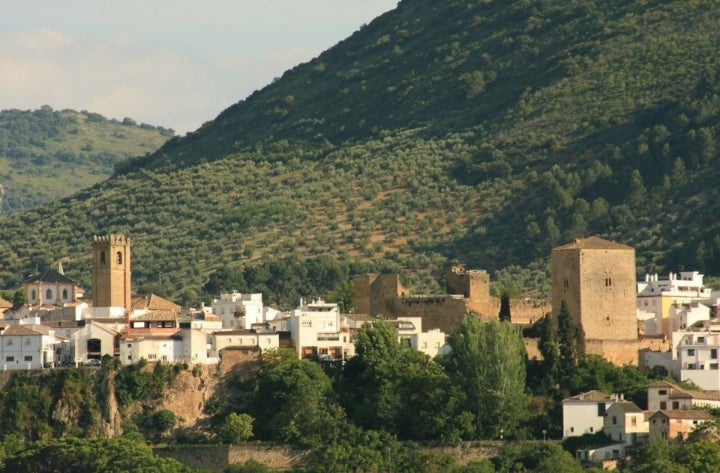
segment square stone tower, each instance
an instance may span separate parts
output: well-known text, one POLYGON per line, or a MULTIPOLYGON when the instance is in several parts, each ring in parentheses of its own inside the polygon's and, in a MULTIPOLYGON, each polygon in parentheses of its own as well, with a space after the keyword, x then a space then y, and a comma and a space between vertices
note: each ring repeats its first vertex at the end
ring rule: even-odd
POLYGON ((631 247, 596 237, 577 240, 573 243, 555 248, 551 251, 552 277, 552 308, 555 321, 559 315, 561 302, 565 301, 571 315, 584 329, 586 340, 586 353, 598 354, 617 364, 637 363, 637 339, 635 250, 631 247))
POLYGON ((130 238, 120 234, 119 235, 94 236, 92 242, 92 255, 93 259, 92 276, 93 307, 123 307, 128 313, 131 309, 131 243, 130 238))

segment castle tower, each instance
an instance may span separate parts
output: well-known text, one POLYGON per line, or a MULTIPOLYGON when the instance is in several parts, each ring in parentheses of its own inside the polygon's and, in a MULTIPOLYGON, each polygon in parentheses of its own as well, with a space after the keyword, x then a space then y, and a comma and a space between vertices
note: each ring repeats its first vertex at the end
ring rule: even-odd
POLYGON ((92 279, 93 307, 122 307, 129 312, 131 308, 131 261, 130 238, 123 235, 94 236, 92 242, 92 254, 93 258, 92 279))
POLYGON ((590 237, 553 249, 551 253, 552 277, 552 311, 556 321, 559 314, 562 301, 565 301, 571 315, 584 329, 586 340, 586 353, 600 355, 617 364, 637 363, 637 339, 635 250, 631 247, 596 237, 590 237))

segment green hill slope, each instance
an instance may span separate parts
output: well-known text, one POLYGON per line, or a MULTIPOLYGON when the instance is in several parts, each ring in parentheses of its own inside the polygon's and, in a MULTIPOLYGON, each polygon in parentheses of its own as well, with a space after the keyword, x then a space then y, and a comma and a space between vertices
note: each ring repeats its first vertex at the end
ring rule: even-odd
POLYGON ((107 119, 97 113, 77 112, 70 110, 54 111, 48 105, 34 111, 0 110, 0 183, 2 190, 0 212, 11 213, 27 209, 69 196, 110 176, 116 163, 130 157, 148 154, 156 150, 173 134, 172 130, 143 124, 138 126, 129 117, 121 122, 107 119))
POLYGON ((66 271, 89 286, 89 237, 96 233, 125 231, 135 238, 133 269, 135 287, 171 296, 201 287, 211 272, 290 256, 302 259, 323 255, 366 268, 404 271, 419 290, 435 288, 433 276, 455 261, 495 272, 511 266, 543 268, 550 249, 575 237, 596 234, 637 246, 639 271, 674 271, 680 265, 714 275, 720 274, 717 179, 720 95, 718 91, 720 4, 713 1, 455 1, 407 0, 309 63, 300 65, 185 138, 173 138, 154 154, 123 162, 113 178, 48 207, 0 221, 0 282, 11 285, 34 266, 64 257, 66 271))

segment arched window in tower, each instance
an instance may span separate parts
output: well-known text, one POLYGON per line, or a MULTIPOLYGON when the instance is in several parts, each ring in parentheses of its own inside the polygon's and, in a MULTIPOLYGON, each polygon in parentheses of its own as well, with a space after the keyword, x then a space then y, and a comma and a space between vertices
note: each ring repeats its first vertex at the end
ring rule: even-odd
POLYGON ((116 254, 116 263, 118 264, 122 264, 122 261, 123 257, 122 252, 118 251, 116 254))
POLYGON ((67 300, 68 298, 68 293, 67 289, 63 289, 63 291, 62 296, 63 300, 67 300))
POLYGON ((105 264, 106 262, 106 260, 105 251, 101 251, 99 257, 100 260, 100 264, 105 264))
POLYGON ((46 291, 46 295, 45 296, 46 300, 51 300, 52 298, 52 293, 51 289, 47 289, 46 291))
POLYGON ((32 301, 36 301, 37 297, 37 295, 35 290, 34 288, 31 292, 30 299, 32 301))

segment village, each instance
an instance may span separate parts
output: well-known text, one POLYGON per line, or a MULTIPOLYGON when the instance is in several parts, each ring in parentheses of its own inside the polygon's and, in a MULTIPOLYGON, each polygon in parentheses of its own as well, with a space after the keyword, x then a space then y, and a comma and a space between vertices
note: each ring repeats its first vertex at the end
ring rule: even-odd
MULTIPOLYGON (((445 294, 413 295, 401 285, 397 274, 358 275, 353 278, 355 296, 353 313, 341 313, 340 305, 319 299, 301 300, 294 310, 285 312, 263 305, 263 294, 219 293, 210 306, 182 307, 155 294, 133 295, 131 279, 131 238, 118 234, 92 237, 92 299, 86 299, 81 285, 64 275, 61 263, 23 281, 27 302, 20 307, 0 298, 0 366, 3 371, 102 365, 102 359, 115 359, 122 365, 150 362, 214 365, 220 363, 226 350, 293 350, 298 358, 341 362, 354 356, 356 332, 363 325, 381 317, 393 324, 400 342, 433 358, 450 353, 445 336, 470 312, 487 319, 498 317, 498 300, 490 295, 489 273, 457 266, 447 269, 445 294)), ((562 303, 584 330, 586 353, 598 355, 619 366, 631 365, 647 371, 663 372, 679 382, 690 382, 698 389, 685 389, 666 381, 652 382, 647 388, 647 411, 624 399, 622 393, 585 392, 563 400, 563 438, 604 432, 613 443, 577 451, 577 460, 604 463, 625 457, 627 448, 656 437, 681 439, 699 425, 712 418, 709 411, 695 408, 720 408, 720 322, 716 321, 720 294, 703 286, 703 275, 695 271, 671 273, 664 279, 653 273, 637 281, 634 248, 593 236, 551 250, 552 296, 550 301, 511 301, 512 323, 530 326, 550 312, 556 321, 562 303)), ((524 339, 529 359, 541 357, 536 339, 524 339)))

